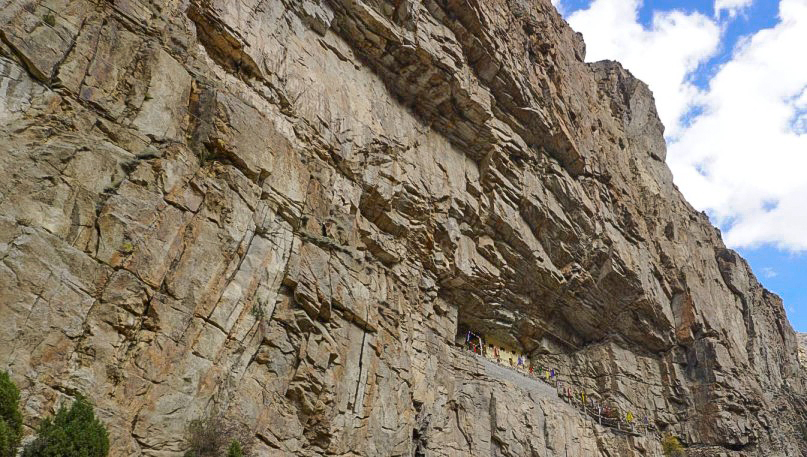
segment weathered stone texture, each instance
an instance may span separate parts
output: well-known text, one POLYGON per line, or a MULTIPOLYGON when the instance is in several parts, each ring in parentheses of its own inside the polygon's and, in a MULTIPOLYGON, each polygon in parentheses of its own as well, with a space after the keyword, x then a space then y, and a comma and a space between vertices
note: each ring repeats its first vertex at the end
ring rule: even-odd
POLYGON ((68 397, 80 392, 89 396, 111 431, 114 455, 181 456, 185 424, 216 410, 254 431, 256 455, 370 455, 621 456, 660 455, 660 434, 633 438, 601 428, 548 392, 487 367, 454 344, 458 328, 470 327, 531 354, 535 363, 551 363, 573 382, 643 416, 705 455, 804 456, 804 380, 796 343, 779 298, 762 288, 740 256, 724 247, 717 231, 679 195, 666 164, 663 132, 649 88, 615 62, 584 63, 585 45, 546 0, 181 0, 20 0, 0 2, 0 360, 22 389, 28 431, 68 397))

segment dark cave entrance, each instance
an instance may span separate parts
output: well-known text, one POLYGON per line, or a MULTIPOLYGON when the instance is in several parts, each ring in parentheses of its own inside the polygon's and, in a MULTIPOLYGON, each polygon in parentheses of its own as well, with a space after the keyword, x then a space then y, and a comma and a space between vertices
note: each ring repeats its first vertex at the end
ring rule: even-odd
POLYGON ((457 324, 455 343, 464 350, 505 366, 517 367, 520 358, 524 367, 530 366, 531 358, 529 353, 519 341, 514 325, 485 318, 480 318, 473 314, 467 313, 461 306, 458 311, 457 324))

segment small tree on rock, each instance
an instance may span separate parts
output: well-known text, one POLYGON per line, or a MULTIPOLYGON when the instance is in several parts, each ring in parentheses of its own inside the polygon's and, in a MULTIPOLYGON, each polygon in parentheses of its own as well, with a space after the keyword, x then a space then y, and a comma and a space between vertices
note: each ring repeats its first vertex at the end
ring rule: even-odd
POLYGON ((22 416, 19 410, 19 390, 11 380, 7 372, 0 372, 0 457, 14 457, 20 442, 22 431, 22 416))
POLYGON ((104 457, 108 454, 109 448, 108 434, 104 426, 95 416, 92 405, 80 395, 67 410, 63 404, 54 418, 45 419, 41 425, 36 439, 27 445, 22 453, 22 457, 104 457))
POLYGON ((686 452, 684 448, 678 439, 678 438, 670 434, 666 434, 662 441, 662 447, 665 457, 686 457, 686 452))
POLYGON ((241 446, 239 442, 237 440, 233 440, 230 445, 229 449, 228 450, 227 457, 244 457, 243 451, 241 446))
POLYGON ((213 411, 208 417, 192 421, 188 427, 187 441, 189 448, 184 457, 242 457, 249 454, 254 436, 243 424, 227 420, 216 411, 213 411))

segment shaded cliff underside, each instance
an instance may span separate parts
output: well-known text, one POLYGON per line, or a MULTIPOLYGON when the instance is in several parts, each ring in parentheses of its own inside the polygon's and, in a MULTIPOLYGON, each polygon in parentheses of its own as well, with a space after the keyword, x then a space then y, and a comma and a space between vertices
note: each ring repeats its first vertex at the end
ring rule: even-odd
POLYGON ((471 328, 530 355, 534 363, 551 363, 575 383, 649 419, 705 454, 802 456, 803 384, 796 340, 779 299, 761 287, 742 258, 723 246, 718 231, 677 192, 666 164, 663 133, 649 89, 614 62, 584 63, 585 46, 546 0, 108 0, 1 0, 0 19, 0 362, 22 389, 28 430, 67 397, 87 393, 111 431, 114 455, 181 455, 185 424, 215 410, 255 431, 257 455, 372 455, 617 456, 659 455, 659 436, 625 437, 601 428, 556 399, 495 376, 453 343, 458 329, 471 328))

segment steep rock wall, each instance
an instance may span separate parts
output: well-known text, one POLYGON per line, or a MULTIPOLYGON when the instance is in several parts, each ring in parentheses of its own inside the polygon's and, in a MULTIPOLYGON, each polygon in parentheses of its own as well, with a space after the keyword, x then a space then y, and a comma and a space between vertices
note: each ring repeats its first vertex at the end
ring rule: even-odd
POLYGON ((114 455, 181 455, 186 423, 215 411, 255 432, 257 455, 488 455, 519 456, 660 455, 659 434, 637 437, 614 434, 532 384, 508 378, 455 345, 456 334, 467 327, 530 354, 534 362, 559 367, 565 378, 677 435, 704 455, 800 455, 804 387, 794 335, 779 299, 762 288, 739 255, 723 247, 718 231, 677 192, 666 164, 663 133, 649 89, 614 62, 584 63, 585 44, 544 0, 244 0, 107 0, 6 1, 0 7, 0 117, 2 124, 0 199, 0 361, 22 388, 28 427, 76 392, 89 395, 112 434, 114 455))

